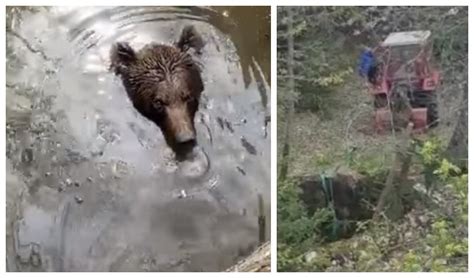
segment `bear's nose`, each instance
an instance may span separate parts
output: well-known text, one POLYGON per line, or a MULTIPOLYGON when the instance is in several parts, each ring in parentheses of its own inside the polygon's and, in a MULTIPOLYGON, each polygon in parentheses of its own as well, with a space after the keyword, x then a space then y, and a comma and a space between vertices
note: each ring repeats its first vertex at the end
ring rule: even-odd
POLYGON ((181 132, 176 135, 175 139, 178 144, 190 144, 195 142, 196 138, 195 134, 192 132, 181 132))

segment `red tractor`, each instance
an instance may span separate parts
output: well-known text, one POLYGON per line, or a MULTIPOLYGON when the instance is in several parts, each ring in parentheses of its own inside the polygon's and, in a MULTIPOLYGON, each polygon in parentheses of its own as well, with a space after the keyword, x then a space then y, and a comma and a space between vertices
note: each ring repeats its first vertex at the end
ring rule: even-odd
POLYGON ((430 127, 434 127, 438 121, 438 112, 435 92, 440 83, 440 74, 434 65, 432 59, 432 43, 430 31, 412 31, 392 33, 373 51, 376 62, 375 73, 371 83, 370 90, 374 97, 375 113, 375 127, 378 132, 386 131, 397 125, 394 120, 399 114, 404 114, 405 120, 400 128, 405 128, 407 123, 412 122, 414 130, 423 132, 430 127))

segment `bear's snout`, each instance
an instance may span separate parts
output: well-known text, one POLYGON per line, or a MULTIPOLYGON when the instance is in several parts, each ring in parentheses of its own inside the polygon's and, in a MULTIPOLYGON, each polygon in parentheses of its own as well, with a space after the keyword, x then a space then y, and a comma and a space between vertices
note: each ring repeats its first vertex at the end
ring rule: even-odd
POLYGON ((177 134, 176 133, 175 141, 179 144, 186 144, 191 143, 196 140, 196 137, 194 133, 190 131, 184 131, 177 134))
POLYGON ((175 151, 182 151, 188 147, 193 147, 196 143, 196 134, 193 121, 195 115, 190 115, 190 111, 186 107, 185 105, 178 105, 176 106, 167 108, 167 121, 166 123, 168 132, 165 132, 165 136, 167 137, 168 141, 172 141, 175 147, 175 151))

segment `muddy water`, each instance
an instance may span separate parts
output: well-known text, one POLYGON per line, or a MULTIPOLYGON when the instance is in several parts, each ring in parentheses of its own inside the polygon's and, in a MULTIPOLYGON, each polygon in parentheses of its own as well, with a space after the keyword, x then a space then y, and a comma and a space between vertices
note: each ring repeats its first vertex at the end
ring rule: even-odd
POLYGON ((113 8, 67 8, 7 9, 7 270, 15 271, 217 271, 225 269, 253 250, 258 243, 258 194, 262 194, 267 205, 265 213, 269 217, 270 179, 269 93, 269 9, 255 8, 240 9, 127 7, 113 8), (202 65, 205 90, 196 119, 199 144, 210 159, 210 167, 204 175, 194 177, 183 174, 183 166, 176 163, 158 128, 135 112, 118 78, 107 71, 110 45, 118 40, 130 42, 132 46, 138 48, 152 41, 169 43, 177 39, 182 26, 192 23, 208 42, 199 61, 202 65))

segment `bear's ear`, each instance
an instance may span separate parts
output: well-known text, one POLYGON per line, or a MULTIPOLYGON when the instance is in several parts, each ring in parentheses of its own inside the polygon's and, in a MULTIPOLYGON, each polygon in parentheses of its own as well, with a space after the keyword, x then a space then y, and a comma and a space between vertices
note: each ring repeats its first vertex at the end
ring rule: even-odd
POLYGON ((196 31, 195 27, 191 25, 188 25, 183 28, 179 40, 175 44, 180 50, 185 52, 189 50, 190 48, 194 48, 197 54, 201 53, 201 49, 203 48, 205 44, 202 38, 198 32, 196 31))
POLYGON ((112 46, 110 57, 111 59, 112 65, 123 65, 127 66, 128 65, 136 60, 136 54, 135 52, 128 43, 124 42, 119 42, 112 46))

